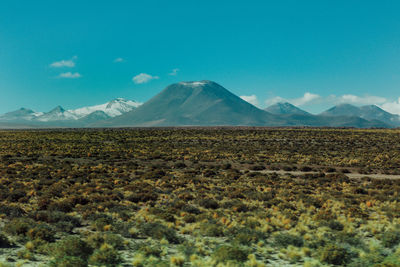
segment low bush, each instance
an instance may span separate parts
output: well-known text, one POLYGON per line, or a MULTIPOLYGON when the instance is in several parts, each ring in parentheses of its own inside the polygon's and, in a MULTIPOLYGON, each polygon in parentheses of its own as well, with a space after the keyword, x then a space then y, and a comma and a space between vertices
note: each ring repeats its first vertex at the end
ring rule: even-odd
POLYGON ((290 245, 297 247, 299 247, 303 246, 304 242, 303 238, 299 236, 286 233, 281 233, 274 236, 274 244, 279 247, 286 247, 290 245))
POLYGON ((243 262, 246 261, 249 253, 248 251, 240 247, 234 246, 224 245, 217 248, 212 255, 212 258, 218 263, 225 263, 231 261, 239 262, 243 262))
POLYGON ((152 237, 152 238, 160 240, 164 238, 170 242, 171 243, 177 244, 181 243, 182 239, 178 237, 175 230, 171 228, 169 228, 159 223, 143 223, 145 224, 141 225, 140 230, 145 236, 152 237))
POLYGON ((92 254, 93 250, 88 244, 77 236, 69 236, 56 243, 53 249, 52 254, 55 259, 54 262, 65 262, 65 265, 69 262, 78 262, 79 258, 81 260, 79 262, 83 262, 87 263, 89 256, 92 254))
POLYGON ((337 265, 344 265, 347 263, 354 257, 354 253, 351 253, 347 248, 340 246, 336 244, 328 244, 320 250, 320 261, 330 264, 337 265))
POLYGON ((95 250, 93 254, 91 255, 89 259, 89 263, 95 266, 107 266, 113 267, 111 266, 116 266, 122 262, 122 258, 119 252, 114 248, 110 245, 106 244, 103 244, 99 249, 95 250))

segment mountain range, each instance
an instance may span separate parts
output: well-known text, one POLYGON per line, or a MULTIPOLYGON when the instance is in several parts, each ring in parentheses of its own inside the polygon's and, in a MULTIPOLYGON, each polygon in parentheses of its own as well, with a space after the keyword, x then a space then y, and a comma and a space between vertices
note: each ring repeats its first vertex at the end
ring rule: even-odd
POLYGON ((65 110, 60 105, 48 112, 36 112, 30 109, 23 108, 0 115, 0 128, 75 127, 127 127, 138 126, 142 127, 159 126, 294 126, 333 127, 347 127, 368 128, 372 127, 387 128, 400 126, 400 116, 385 111, 374 105, 358 107, 348 104, 342 104, 331 108, 317 115, 311 114, 289 103, 277 103, 262 110, 243 100, 215 82, 209 81, 195 81, 193 82, 183 82, 172 84, 143 104, 138 102, 118 98, 106 103, 99 105, 79 108, 74 110, 65 110))

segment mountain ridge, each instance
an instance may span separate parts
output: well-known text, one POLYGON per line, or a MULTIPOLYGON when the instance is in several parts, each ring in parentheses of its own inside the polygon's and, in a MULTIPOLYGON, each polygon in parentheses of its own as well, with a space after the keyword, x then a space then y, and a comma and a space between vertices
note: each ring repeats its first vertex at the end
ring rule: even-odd
POLYGON ((9 127, 9 125, 27 125, 27 127, 147 127, 170 126, 295 126, 326 127, 389 128, 394 126, 393 121, 400 121, 399 116, 385 112, 378 107, 372 106, 360 108, 350 105, 337 106, 317 115, 311 114, 289 103, 278 103, 263 110, 245 101, 222 86, 215 82, 207 80, 200 81, 190 81, 171 84, 143 104, 135 101, 117 98, 103 104, 84 107, 73 110, 66 110, 59 105, 48 112, 37 112, 24 108, 15 111, 0 115, 0 127, 9 127), (354 113, 349 112, 350 108, 354 113))

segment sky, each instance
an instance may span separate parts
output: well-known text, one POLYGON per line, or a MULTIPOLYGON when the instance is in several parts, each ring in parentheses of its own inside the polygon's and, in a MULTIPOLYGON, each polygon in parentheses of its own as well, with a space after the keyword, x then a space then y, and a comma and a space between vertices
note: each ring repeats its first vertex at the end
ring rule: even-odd
POLYGON ((69 109, 104 103, 118 97, 144 102, 172 83, 183 81, 212 80, 261 108, 280 101, 287 101, 313 113, 318 113, 336 104, 349 103, 356 105, 376 104, 393 113, 400 114, 400 14, 400 1, 307 0, 257 1, 196 0, 168 1, 101 1, 55 1, 1 0, 0 5, 0 114, 23 107, 39 111, 47 111, 59 105, 69 109))

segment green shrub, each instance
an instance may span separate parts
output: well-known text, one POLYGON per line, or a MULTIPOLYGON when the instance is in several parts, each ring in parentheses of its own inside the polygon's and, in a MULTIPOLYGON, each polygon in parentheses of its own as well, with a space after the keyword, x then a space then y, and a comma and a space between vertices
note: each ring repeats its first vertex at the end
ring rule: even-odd
POLYGON ((381 239, 383 246, 390 248, 391 248, 399 244, 400 242, 400 231, 396 230, 392 230, 384 232, 381 239))
POLYGON ((234 229, 232 234, 233 236, 233 242, 236 242, 242 245, 250 245, 253 243, 255 243, 261 239, 262 239, 266 238, 264 234, 255 230, 246 227, 242 227, 240 228, 234 229))
POLYGON ((247 260, 248 254, 249 254, 247 250, 241 248, 236 246, 235 246, 224 245, 217 248, 212 255, 212 257, 216 262, 221 263, 227 262, 230 261, 243 262, 247 260))
POLYGON ((17 218, 12 220, 5 226, 4 230, 9 233, 13 235, 21 235, 25 236, 29 229, 31 229, 35 224, 35 222, 33 220, 25 218, 17 218))
POLYGON ((336 265, 344 265, 350 261, 355 255, 348 250, 347 248, 340 246, 336 244, 328 244, 328 245, 322 248, 320 252, 320 261, 331 264, 336 265))
POLYGON ((77 236, 69 236, 56 243, 54 248, 53 251, 53 256, 55 257, 55 261, 61 260, 66 257, 70 257, 79 258, 85 262, 87 262, 88 258, 92 254, 93 250, 86 242, 82 240, 77 236))
POLYGON ((99 233, 97 232, 92 234, 87 237, 87 243, 92 247, 96 249, 100 248, 102 244, 106 243, 112 246, 116 249, 120 249, 124 248, 124 240, 120 235, 109 233, 99 233))
POLYGON ((31 240, 40 239, 45 241, 52 242, 55 240, 54 235, 55 235, 55 231, 49 225, 45 224, 39 224, 34 227, 28 230, 27 235, 31 240))
POLYGON ((181 238, 178 237, 175 230, 167 227, 159 223, 146 223, 142 225, 141 224, 140 229, 141 231, 144 235, 160 240, 164 238, 170 242, 171 243, 177 244, 181 243, 181 238))
POLYGON ((146 257, 154 256, 157 257, 161 257, 162 250, 160 246, 161 245, 155 244, 157 245, 145 244, 141 244, 138 248, 139 251, 143 253, 146 257))
POLYGON ((70 256, 66 256, 52 260, 49 264, 52 267, 86 267, 88 266, 87 261, 83 260, 82 258, 70 256))
POLYGON ((91 255, 89 259, 89 263, 96 266, 115 266, 122 262, 122 259, 120 253, 110 245, 106 244, 104 244, 100 247, 101 248, 94 251, 93 255, 91 255))
POLYGON ((281 233, 274 236, 274 244, 279 247, 286 247, 290 245, 298 247, 302 247, 304 243, 304 241, 302 237, 286 233, 281 233))
POLYGON ((108 218, 99 218, 95 220, 91 225, 92 228, 97 231, 104 231, 104 227, 107 225, 110 225, 112 222, 112 220, 108 218))
POLYGON ((200 232, 203 236, 216 237, 220 237, 224 236, 222 226, 215 223, 209 222, 205 223, 203 223, 200 227, 200 232))

